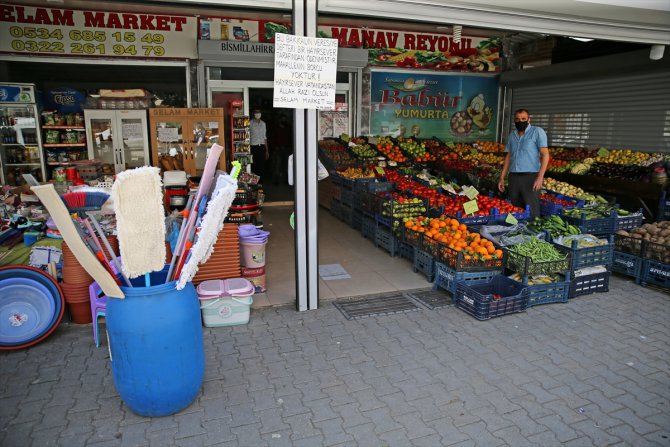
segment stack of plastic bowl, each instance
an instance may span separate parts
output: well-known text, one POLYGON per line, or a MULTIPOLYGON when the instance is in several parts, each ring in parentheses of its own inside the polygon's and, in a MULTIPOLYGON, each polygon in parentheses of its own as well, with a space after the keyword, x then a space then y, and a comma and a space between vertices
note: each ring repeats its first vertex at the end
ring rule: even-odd
POLYGON ((240 249, 241 259, 241 276, 255 285, 255 293, 266 292, 266 277, 265 262, 266 246, 270 233, 259 229, 254 224, 244 224, 239 226, 240 249))
MULTIPOLYGON (((63 279, 61 286, 67 306, 73 323, 80 324, 92 323, 92 318, 90 306, 89 286, 94 280, 79 263, 65 242, 62 245, 63 260, 62 275, 63 279)), ((107 237, 115 253, 118 253, 118 240, 114 237, 107 237)), ((105 255, 107 259, 111 258, 105 247, 105 255)))

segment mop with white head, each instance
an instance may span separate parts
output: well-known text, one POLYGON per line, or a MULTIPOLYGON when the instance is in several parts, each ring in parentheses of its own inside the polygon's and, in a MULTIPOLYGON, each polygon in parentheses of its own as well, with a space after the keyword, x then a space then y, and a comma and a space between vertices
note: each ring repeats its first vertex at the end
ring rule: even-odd
POLYGON ((166 256, 164 215, 162 185, 159 168, 146 166, 134 169, 126 170, 118 174, 112 188, 112 194, 117 223, 118 238, 122 263, 122 271, 128 278, 135 278, 154 271, 159 271, 164 268, 166 256))
POLYGON ((211 198, 207 203, 206 213, 202 219, 197 240, 190 251, 190 256, 186 262, 180 274, 176 287, 179 290, 183 289, 187 282, 191 281, 197 272, 200 264, 205 263, 211 255, 218 236, 224 225, 224 221, 230 207, 235 197, 237 189, 237 180, 229 175, 225 174, 220 174, 217 179, 211 198))

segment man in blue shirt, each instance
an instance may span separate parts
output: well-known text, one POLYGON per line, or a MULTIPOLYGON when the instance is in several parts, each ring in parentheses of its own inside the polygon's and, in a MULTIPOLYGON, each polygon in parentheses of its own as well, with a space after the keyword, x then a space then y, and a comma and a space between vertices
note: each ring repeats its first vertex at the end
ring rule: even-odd
POLYGON ((505 192, 505 178, 509 172, 509 197, 514 205, 522 207, 529 205, 532 218, 540 215, 540 191, 542 187, 544 176, 549 160, 549 156, 546 133, 542 128, 531 126, 528 110, 519 108, 514 115, 514 122, 516 129, 509 137, 506 146, 506 156, 498 187, 501 192, 505 192))

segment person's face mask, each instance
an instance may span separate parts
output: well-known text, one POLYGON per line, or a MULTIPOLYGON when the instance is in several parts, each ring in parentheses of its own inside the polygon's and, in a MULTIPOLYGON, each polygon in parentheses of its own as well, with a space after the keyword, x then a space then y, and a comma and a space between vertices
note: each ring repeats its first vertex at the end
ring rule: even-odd
POLYGON ((521 132, 525 131, 529 124, 529 122, 527 121, 516 121, 515 124, 516 129, 520 132, 521 132))
POLYGON ((260 119, 261 117, 261 113, 255 113, 254 116, 255 119, 260 119))

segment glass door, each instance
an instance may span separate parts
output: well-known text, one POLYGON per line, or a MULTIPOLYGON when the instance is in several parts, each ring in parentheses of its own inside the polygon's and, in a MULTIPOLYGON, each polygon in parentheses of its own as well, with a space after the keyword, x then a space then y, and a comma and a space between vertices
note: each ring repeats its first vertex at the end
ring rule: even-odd
POLYGON ((116 166, 118 163, 114 146, 114 138, 115 116, 114 111, 94 110, 87 110, 85 113, 85 121, 86 123, 89 158, 98 160, 105 164, 116 166))
POLYGON ((156 124, 156 129, 158 156, 159 163, 164 170, 182 170, 188 173, 192 172, 192 166, 184 136, 183 122, 181 118, 175 117, 164 117, 164 120, 160 118, 156 124))
POLYGON ((210 119, 203 117, 203 121, 192 121, 192 142, 195 149, 194 158, 195 167, 197 175, 201 175, 204 168, 209 149, 213 144, 218 143, 221 136, 220 133, 218 118, 214 117, 210 119))
POLYGON ((117 173, 123 170, 149 165, 149 161, 148 150, 149 150, 146 121, 146 112, 142 110, 121 110, 117 112, 118 128, 120 131, 120 137, 119 142, 121 147, 117 148, 121 153, 119 158, 122 164, 117 167, 117 173))

